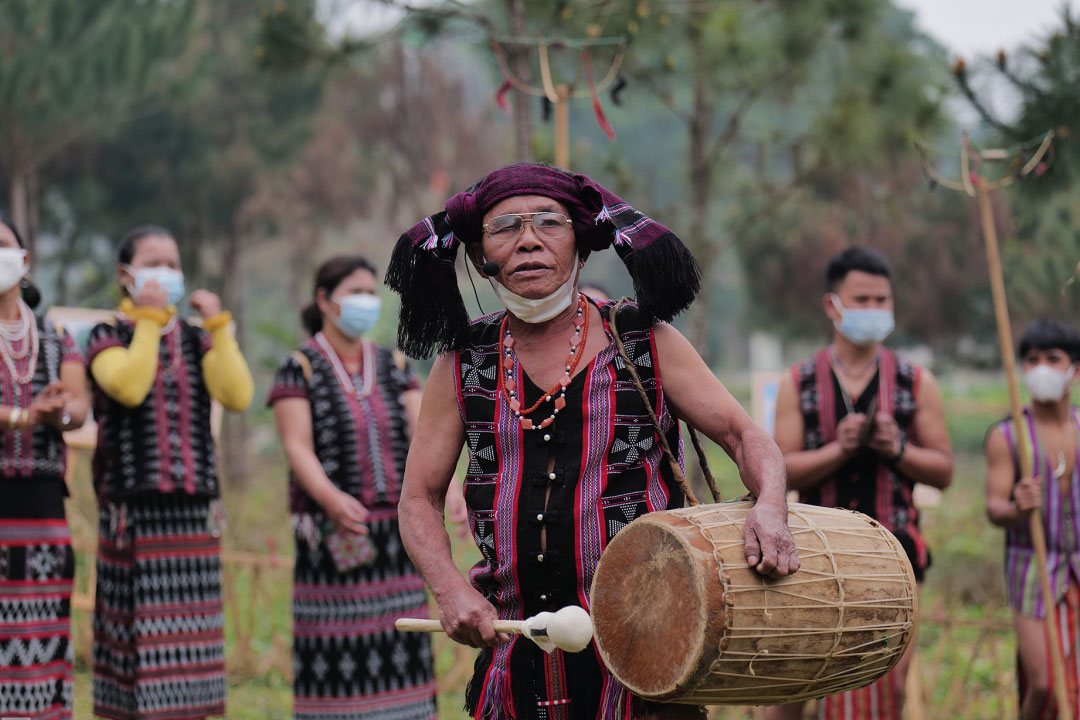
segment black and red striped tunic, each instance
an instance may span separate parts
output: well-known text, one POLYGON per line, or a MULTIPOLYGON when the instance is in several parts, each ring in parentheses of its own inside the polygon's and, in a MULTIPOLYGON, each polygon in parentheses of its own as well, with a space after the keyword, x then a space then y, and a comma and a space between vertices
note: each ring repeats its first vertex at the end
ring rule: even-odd
MULTIPOLYGON (((469 572, 473 585, 495 605, 501 619, 520 619, 573 604, 589 609, 592 578, 604 547, 624 526, 644 513, 683 506, 683 495, 672 477, 648 414, 610 335, 610 304, 600 308, 609 343, 567 386, 566 405, 548 429, 523 430, 498 384, 499 328, 504 312, 473 321, 467 347, 455 353, 457 396, 470 456, 464 490, 474 539, 484 558, 469 572)), ((529 641, 516 636, 509 643, 481 651, 467 694, 467 709, 476 717, 556 720, 594 718, 631 719, 638 712, 630 694, 604 668, 594 644, 581 653, 545 653, 529 641)), ((635 307, 629 306, 618 313, 618 329, 670 443, 682 455, 678 424, 665 400, 657 369, 655 344, 651 325, 642 321, 635 307)), ((527 407, 541 398, 544 390, 531 381, 515 358, 508 366, 527 407)))
MULTIPOLYGON (((862 512, 880 522, 898 538, 911 562, 917 578, 921 579, 930 562, 929 550, 919 528, 919 516, 912 497, 914 482, 898 472, 871 450, 865 447, 833 474, 814 487, 800 493, 800 502, 827 507, 840 507, 862 512)), ((822 349, 812 358, 792 367, 791 372, 797 389, 804 426, 804 450, 817 449, 835 440, 837 425, 848 413, 839 382, 832 368, 827 349, 822 349)), ((898 358, 893 352, 883 348, 880 353, 878 371, 858 398, 852 398, 854 411, 868 411, 872 398, 877 397, 877 411, 893 415, 904 439, 918 443, 913 428, 921 368, 898 358)))

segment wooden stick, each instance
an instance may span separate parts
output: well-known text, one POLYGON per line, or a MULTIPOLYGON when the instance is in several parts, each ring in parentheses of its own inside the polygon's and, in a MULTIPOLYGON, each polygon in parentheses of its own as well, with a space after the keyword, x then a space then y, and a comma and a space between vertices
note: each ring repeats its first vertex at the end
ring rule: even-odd
MULTIPOLYGON (((429 619, 399 618, 395 623, 395 629, 404 632, 445 632, 439 620, 429 619)), ((523 631, 523 621, 505 620, 496 620, 492 622, 495 632, 521 634, 523 631)))
POLYGON ((925 700, 922 683, 921 668, 917 662, 917 653, 912 653, 907 676, 905 680, 905 690, 907 698, 906 707, 910 720, 926 720, 925 700))
MULTIPOLYGON (((1009 402, 1017 455, 1022 478, 1032 475, 1031 459, 1027 451, 1026 435, 1016 373, 1015 357, 997 238, 990 197, 991 192, 981 179, 977 186, 977 194, 1001 352, 1009 393, 1009 402)), ((1045 610, 1045 623, 1049 639, 1054 690, 1059 719, 1071 720, 1072 710, 1068 697, 1058 629, 1055 616, 1047 566, 1047 551, 1041 511, 1034 511, 1029 514, 1030 531, 1035 552, 1045 610)))

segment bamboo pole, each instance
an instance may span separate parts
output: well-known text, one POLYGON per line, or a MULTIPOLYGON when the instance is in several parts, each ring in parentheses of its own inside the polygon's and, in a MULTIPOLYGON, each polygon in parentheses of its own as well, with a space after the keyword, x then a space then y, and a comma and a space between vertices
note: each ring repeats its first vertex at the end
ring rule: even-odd
POLYGON ((569 168, 569 114, 568 110, 569 100, 569 87, 565 84, 559 84, 556 88, 556 95, 554 112, 555 116, 555 148, 554 157, 556 166, 564 169, 569 168))
MULTIPOLYGON (((1001 354, 1009 391, 1009 403, 1018 461, 1022 477, 1029 477, 1032 473, 1031 459, 1028 453, 1016 371, 1015 356, 996 231, 991 204, 991 189, 984 180, 979 179, 976 189, 986 253, 1001 354)), ((1046 631, 1049 639, 1054 693, 1058 709, 1058 719, 1072 720, 1072 709, 1068 697, 1059 632, 1054 611, 1048 572, 1046 543, 1041 511, 1034 511, 1029 514, 1029 527, 1036 556, 1042 595, 1044 599, 1046 631)))

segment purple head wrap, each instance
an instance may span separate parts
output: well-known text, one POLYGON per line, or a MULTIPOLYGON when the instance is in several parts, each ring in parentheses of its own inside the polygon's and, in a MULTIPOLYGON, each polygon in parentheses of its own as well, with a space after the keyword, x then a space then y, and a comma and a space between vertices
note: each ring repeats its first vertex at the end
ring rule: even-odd
POLYGON ((386 277, 386 283, 402 297, 398 334, 399 345, 409 356, 418 357, 463 346, 469 319, 458 289, 454 266, 458 245, 478 242, 482 239, 484 214, 503 199, 524 195, 538 195, 556 200, 569 209, 577 241, 590 250, 599 251, 613 245, 633 277, 636 299, 644 315, 668 322, 692 302, 700 286, 699 269, 690 252, 674 234, 586 176, 544 165, 516 164, 492 172, 469 189, 448 199, 445 210, 421 221, 398 239, 386 277))

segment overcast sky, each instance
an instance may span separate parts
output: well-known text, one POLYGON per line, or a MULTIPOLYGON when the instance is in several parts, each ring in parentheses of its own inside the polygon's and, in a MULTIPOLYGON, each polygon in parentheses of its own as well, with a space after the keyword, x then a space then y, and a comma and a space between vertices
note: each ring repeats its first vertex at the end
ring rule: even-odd
MULTIPOLYGON (((1059 23, 1060 11, 1066 2, 1080 17, 1080 0, 894 0, 899 6, 915 10, 919 25, 955 53, 969 60, 978 55, 992 54, 1003 48, 1008 50, 1042 35, 1059 23)), ((361 34, 366 30, 384 26, 400 17, 400 13, 375 0, 319 0, 325 18, 331 19, 332 33, 339 34, 346 31, 361 34)), ((417 5, 429 4, 430 0, 415 0, 417 5)))
MULTIPOLYGON (((1045 35, 1060 22, 1060 12, 1064 4, 1063 0, 895 0, 896 4, 916 11, 918 26, 935 37, 955 54, 970 60, 975 56, 992 54, 1001 49, 1011 50, 1019 45, 1045 35)), ((1076 16, 1080 16, 1080 0, 1066 0, 1076 16)))

